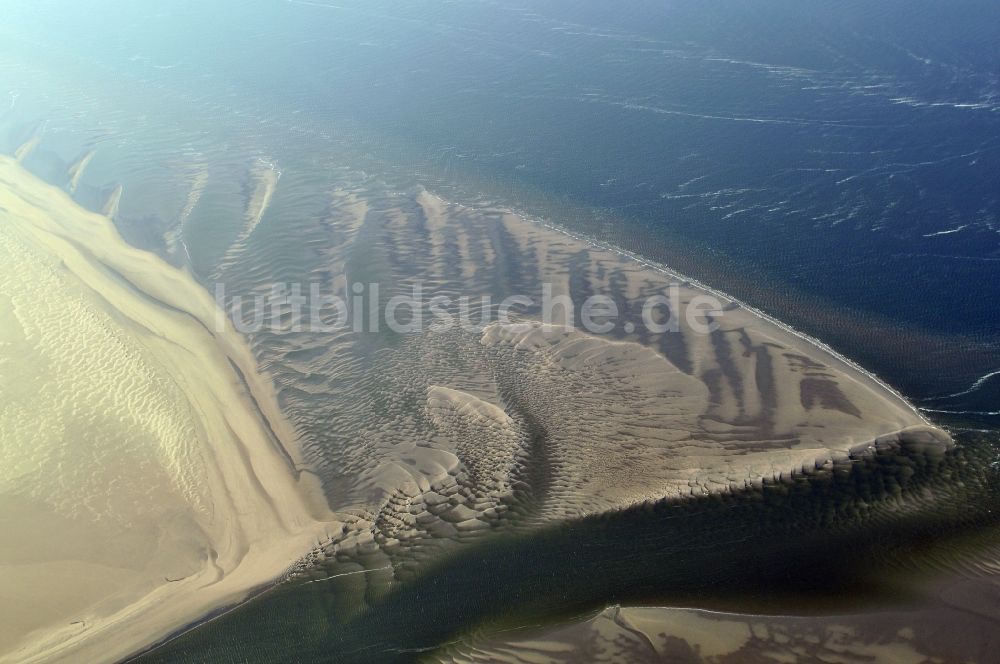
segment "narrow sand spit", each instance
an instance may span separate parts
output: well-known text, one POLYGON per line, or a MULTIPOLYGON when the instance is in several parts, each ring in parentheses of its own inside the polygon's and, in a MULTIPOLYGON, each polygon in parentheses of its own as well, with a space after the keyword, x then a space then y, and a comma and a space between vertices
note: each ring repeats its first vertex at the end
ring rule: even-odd
POLYGON ((215 609, 238 602, 255 589, 274 580, 324 536, 330 516, 309 475, 295 472, 300 462, 291 430, 279 412, 269 383, 258 376, 250 351, 218 312, 212 297, 187 274, 123 242, 108 218, 82 210, 63 193, 24 171, 13 158, 0 158, 0 448, 0 662, 96 662, 117 660, 162 638, 215 609))

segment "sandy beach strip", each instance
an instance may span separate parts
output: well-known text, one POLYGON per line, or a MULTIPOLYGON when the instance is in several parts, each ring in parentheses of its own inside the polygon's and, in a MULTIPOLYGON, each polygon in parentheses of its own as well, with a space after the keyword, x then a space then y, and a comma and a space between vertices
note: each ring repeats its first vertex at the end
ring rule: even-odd
POLYGON ((5 264, 0 281, 0 424, 5 432, 0 449, 0 613, 7 617, 0 629, 0 662, 117 661, 276 579, 324 536, 331 518, 310 474, 296 472, 301 463, 292 430, 280 414, 270 383, 260 377, 244 340, 229 327, 210 296, 193 278, 153 255, 125 244, 108 218, 85 211, 60 190, 35 178, 9 157, 0 157, 0 258, 5 264))

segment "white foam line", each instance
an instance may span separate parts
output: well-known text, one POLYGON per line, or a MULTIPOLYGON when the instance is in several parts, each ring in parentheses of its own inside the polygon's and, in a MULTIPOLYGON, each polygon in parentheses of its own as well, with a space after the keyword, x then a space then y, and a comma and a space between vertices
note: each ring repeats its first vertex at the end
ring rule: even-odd
POLYGON ((363 574, 366 574, 379 571, 385 571, 394 569, 392 565, 388 565, 381 568, 361 570, 352 572, 348 572, 329 576, 322 579, 318 579, 307 582, 307 584, 326 582, 338 578, 363 574))
MULTIPOLYGON (((658 114, 679 116, 699 119, 768 124, 803 126, 822 126, 856 128, 871 128, 867 125, 859 125, 846 122, 819 119, 770 117, 738 116, 703 114, 683 111, 629 102, 622 102, 605 99, 599 99, 595 101, 630 110, 645 111, 658 114)), ((594 99, 582 99, 582 101, 594 102, 594 99)))
POLYGON ((725 611, 685 605, 675 606, 665 606, 661 605, 649 606, 640 605, 630 606, 624 606, 620 604, 616 604, 607 607, 596 613, 595 617, 609 608, 626 609, 649 609, 665 611, 690 612, 709 616, 726 617, 736 620, 797 619, 808 618, 808 616, 793 614, 769 613, 757 613, 753 614, 725 611))
POLYGON ((961 231, 969 227, 969 224, 964 224, 952 229, 925 234, 921 237, 927 238, 945 235, 953 234, 961 231))
POLYGON ((265 590, 256 595, 236 603, 224 610, 200 622, 195 622, 186 626, 181 630, 170 635, 165 639, 152 645, 144 650, 139 650, 127 657, 125 661, 130 661, 157 651, 171 643, 195 630, 205 626, 227 616, 242 607, 253 599, 257 599, 261 596, 269 593, 274 587, 265 590))
MULTIPOLYGON (((595 239, 580 235, 541 219, 528 216, 514 210, 507 210, 527 221, 588 244, 592 247, 611 252, 636 262, 642 266, 667 275, 676 280, 693 285, 721 299, 734 303, 795 337, 819 348, 846 365, 865 376, 893 395, 926 424, 931 424, 930 420, 915 406, 908 401, 901 393, 875 374, 835 350, 829 345, 815 337, 811 336, 732 296, 685 275, 665 265, 640 256, 622 248, 603 243, 595 239)), ((430 192, 427 192, 443 203, 451 204, 448 200, 430 192)))
POLYGON ((972 411, 968 410, 960 411, 937 409, 929 409, 921 408, 921 410, 925 412, 946 414, 967 415, 998 416, 1000 416, 1000 411, 972 411))
MULTIPOLYGON (((206 619, 189 623, 181 629, 170 634, 166 638, 132 654, 125 661, 130 661, 157 651, 186 635, 209 624, 217 621, 244 607, 252 601, 258 600, 284 585, 279 579, 257 592, 253 592, 245 598, 212 615, 206 619)), ((362 570, 366 571, 376 571, 374 570, 362 570)))
POLYGON ((964 396, 976 391, 986 383, 990 379, 996 376, 1000 376, 1000 370, 996 370, 984 375, 978 379, 966 390, 951 394, 923 399, 923 401, 933 401, 947 399, 957 397, 964 396))
POLYGON ((963 260, 985 262, 999 262, 1000 258, 988 256, 974 256, 958 255, 940 254, 918 253, 901 253, 892 255, 893 257, 912 258, 937 258, 949 260, 963 260))

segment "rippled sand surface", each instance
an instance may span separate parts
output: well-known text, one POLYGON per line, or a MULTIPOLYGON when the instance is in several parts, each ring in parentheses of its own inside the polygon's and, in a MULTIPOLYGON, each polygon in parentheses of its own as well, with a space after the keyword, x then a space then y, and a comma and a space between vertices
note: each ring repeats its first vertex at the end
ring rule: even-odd
MULTIPOLYGON (((876 379, 830 351, 745 307, 682 277, 497 208, 454 205, 421 189, 398 191, 359 173, 339 173, 329 182, 257 158, 232 183, 197 168, 184 170, 191 184, 157 245, 172 262, 194 266, 195 277, 121 241, 110 219, 129 198, 125 187, 109 186, 99 215, 85 212, 59 191, 29 176, 9 158, 2 161, 4 281, 4 411, 7 509, 18 535, 2 554, 14 600, 33 606, 2 634, 12 662, 32 656, 115 658, 135 651, 276 579, 328 582, 347 618, 392 609, 394 593, 440 574, 439 563, 509 538, 519 538, 649 505, 745 494, 770 485, 827 477, 862 459, 890 457, 940 459, 952 440, 876 379), (293 281, 350 302, 352 283, 379 284, 378 305, 420 287, 424 298, 448 297, 445 311, 457 321, 459 297, 471 298, 469 315, 482 329, 428 323, 417 331, 321 329, 289 306, 269 311, 265 325, 240 336, 225 320, 208 290, 222 284, 228 298, 252 299, 293 281), (556 306, 547 317, 540 306, 546 291, 579 304, 595 293, 612 299, 621 314, 609 334, 591 334, 582 326, 579 307, 556 306), (644 299, 667 292, 676 285, 679 330, 650 333, 640 316, 644 299), (709 293, 724 305, 715 331, 705 335, 683 311, 709 293), (531 298, 508 323, 497 322, 497 303, 511 294, 531 298)), ((75 190, 91 157, 85 154, 67 168, 68 189, 75 190)), ((324 322, 337 315, 329 306, 318 313, 324 322)))
MULTIPOLYGON (((842 217, 880 226, 896 217, 918 234, 952 228, 902 208, 914 179, 897 177, 901 160, 923 163, 928 145, 869 159, 867 132, 852 139, 823 124, 809 153, 821 186, 795 175, 780 183, 752 157, 742 177, 687 157, 689 145, 723 145, 720 163, 730 160, 732 141, 710 129, 703 141, 651 124, 631 151, 612 134, 598 136, 630 161, 648 148, 663 187, 589 178, 625 165, 601 160, 581 141, 580 172, 561 173, 571 140, 552 140, 537 122, 511 125, 512 142, 482 127, 482 149, 453 147, 454 120, 492 117, 497 81, 478 75, 470 86, 439 76, 441 150, 409 152, 394 136, 321 110, 330 98, 366 108, 339 83, 346 72, 365 78, 358 90, 412 89, 372 84, 368 43, 358 50, 362 64, 328 57, 334 25, 308 19, 333 76, 304 63, 300 26, 270 21, 245 33, 256 81, 241 82, 246 62, 216 67, 217 40, 173 60, 151 57, 139 24, 158 29, 175 14, 190 35, 189 14, 158 13, 114 34, 110 50, 61 48, 62 36, 45 29, 28 49, 16 23, 1 27, 0 146, 55 189, 0 160, 0 616, 0 661, 116 661, 139 651, 141 662, 676 661, 994 661, 998 647, 995 449, 932 426, 884 384, 841 357, 716 292, 724 307, 717 332, 646 332, 640 319, 641 301, 677 282, 681 307, 710 292, 681 276, 516 215, 489 195, 690 271, 802 322, 857 357, 870 357, 933 393, 965 394, 966 378, 993 368, 988 338, 927 335, 892 288, 872 289, 896 313, 883 318, 849 308, 866 275, 925 275, 925 257, 887 264, 878 242, 859 254, 838 244, 870 233, 776 238, 772 215, 830 224, 842 217), (490 322, 482 331, 426 327, 418 333, 317 331, 287 306, 271 311, 263 330, 218 332, 214 287, 247 301, 292 283, 349 301, 355 283, 380 284, 379 305, 422 286, 425 298, 471 296, 474 321, 512 294, 540 300, 544 284, 579 304, 591 294, 608 295, 622 312, 612 333, 591 335, 565 310, 545 322, 538 306, 517 307, 516 326, 490 322), (679 245, 659 228, 680 223, 725 230, 706 244, 740 249, 720 255, 679 245), (630 225, 624 212, 649 195, 666 224, 630 225), (751 276, 734 256, 795 271, 767 282, 751 276), (509 192, 482 163, 508 160, 519 185, 509 192), (846 281, 783 292, 825 273, 846 281), (871 609, 876 599, 904 603, 917 594, 916 608, 871 609), (835 266, 842 253, 879 259, 835 266), (583 205, 608 200, 613 214, 583 205), (846 191, 844 176, 869 183, 846 191), (877 191, 873 175, 896 183, 877 191), (972 530, 984 541, 954 541, 972 530)), ((541 95, 519 101, 571 129, 574 109, 541 103, 560 87, 542 53, 541 95)), ((706 75, 731 93, 753 63, 710 58, 706 75)), ((839 78, 813 109, 857 109, 839 78)), ((412 80, 415 116, 436 88, 423 68, 412 80)), ((350 34, 333 7, 277 2, 283 10, 321 12, 350 34)), ((978 154, 986 146, 976 135, 950 144, 949 154, 978 154)), ((430 54, 423 30, 446 27, 423 21, 400 24, 430 54)), ((481 35, 458 30, 445 41, 481 51, 481 35)), ((620 99, 587 95, 586 106, 609 111, 620 99)), ((779 134, 762 133, 751 144, 780 148, 779 134)), ((786 145, 797 174, 804 143, 786 145)), ((603 29, 587 36, 573 28, 566 37, 608 40, 603 29)), ((381 26, 372 42, 396 42, 381 26)), ((622 126, 637 118, 630 102, 622 126)), ((521 56, 497 60, 522 68, 521 56)))
MULTIPOLYGON (((299 263, 324 294, 349 297, 348 282, 378 282, 382 300, 407 293, 419 281, 426 297, 492 297, 493 308, 506 295, 523 294, 541 303, 543 284, 578 303, 595 293, 612 297, 621 313, 617 328, 606 336, 587 333, 573 313, 556 306, 553 319, 543 323, 540 307, 522 307, 514 324, 490 323, 481 332, 428 326, 420 333, 314 333, 285 317, 286 329, 269 327, 251 335, 253 348, 275 378, 281 403, 303 440, 306 456, 320 473, 334 508, 359 513, 357 532, 391 560, 426 537, 462 540, 505 525, 571 519, 665 498, 679 499, 758 486, 764 482, 833 466, 905 438, 946 449, 951 441, 887 388, 837 356, 720 295, 724 308, 717 331, 703 335, 682 318, 680 332, 650 333, 641 326, 641 302, 678 282, 681 308, 706 291, 678 277, 503 211, 455 206, 424 192, 382 192, 368 184, 365 189, 335 191, 322 217, 287 219, 303 251, 299 263)), ((273 236, 246 241, 241 267, 221 274, 231 293, 260 293, 274 273, 267 268, 293 248, 273 236)), ((354 529, 343 545, 357 546, 354 529)), ((493 313, 479 307, 472 318, 493 313)))
POLYGON ((149 644, 213 609, 242 599, 253 589, 275 578, 325 531, 314 516, 325 511, 310 504, 308 487, 296 478, 291 435, 242 340, 229 329, 216 333, 216 311, 210 296, 187 275, 151 255, 124 244, 107 217, 85 212, 58 190, 27 174, 10 158, 0 157, 0 426, 0 519, 4 530, 0 553, 0 658, 4 661, 111 661, 149 644))
POLYGON ((682 502, 708 496, 751 493, 764 485, 828 476, 870 456, 940 458, 952 445, 949 435, 927 424, 908 404, 871 376, 818 345, 718 294, 724 306, 717 331, 702 335, 684 319, 678 332, 652 334, 641 327, 641 301, 677 283, 682 308, 708 291, 682 278, 500 209, 457 206, 421 190, 395 191, 367 178, 341 178, 323 196, 301 184, 302 175, 287 168, 272 196, 273 205, 248 235, 243 220, 258 218, 260 174, 247 170, 246 214, 233 214, 233 245, 215 250, 227 267, 211 276, 226 284, 228 294, 249 298, 267 291, 277 277, 318 285, 322 294, 350 299, 352 283, 379 283, 382 303, 422 286, 425 297, 472 298, 472 319, 490 318, 500 298, 519 293, 540 302, 544 285, 578 303, 595 293, 612 297, 621 313, 617 328, 606 336, 587 333, 574 313, 560 309, 545 323, 539 307, 521 307, 515 324, 488 323, 482 331, 426 326, 421 332, 315 332, 289 308, 275 313, 276 322, 250 334, 254 354, 275 380, 281 405, 302 441, 305 458, 320 475, 332 508, 345 515, 344 526, 302 563, 293 578, 327 582, 348 614, 405 612, 392 596, 427 576, 445 584, 441 564, 500 541, 664 501, 682 502), (493 304, 475 306, 487 294, 493 304))
MULTIPOLYGON (((916 468, 928 482, 954 447, 949 434, 926 423, 907 403, 869 374, 811 341, 716 292, 724 307, 715 332, 703 335, 682 316, 680 331, 654 334, 642 328, 641 302, 677 282, 681 308, 709 292, 684 278, 497 208, 454 205, 421 189, 398 191, 366 176, 340 174, 323 188, 294 168, 285 168, 279 181, 255 164, 243 173, 245 197, 215 234, 233 239, 211 249, 188 242, 205 283, 225 283, 228 295, 251 298, 284 281, 317 285, 322 296, 350 299, 352 283, 379 283, 382 304, 421 285, 425 298, 471 296, 474 320, 491 317, 500 298, 519 293, 540 303, 544 286, 579 303, 592 294, 608 295, 622 313, 613 332, 589 334, 570 310, 559 310, 546 322, 538 306, 520 307, 513 325, 490 322, 480 331, 429 325, 417 333, 317 331, 287 307, 247 336, 258 362, 274 380, 278 399, 342 524, 290 573, 308 602, 320 595, 332 604, 317 641, 302 640, 304 657, 334 652, 348 660, 435 649, 455 622, 471 628, 491 615, 613 596, 623 587, 699 587, 717 574, 721 585, 737 588, 745 549, 794 564, 796 547, 857 529, 867 533, 938 508, 954 510, 956 498, 925 492, 910 481, 916 468), (798 508, 770 514, 749 506, 788 492, 803 494, 798 508), (553 556, 566 558, 566 570, 555 571, 553 556)), ((576 661, 581 645, 614 661, 655 661, 685 644, 733 656, 765 650, 764 643, 741 640, 753 621, 735 614, 722 626, 694 613, 624 608, 642 618, 652 645, 607 614, 571 628, 542 630, 534 642, 470 637, 442 660, 576 661)), ((860 631, 861 619, 830 637, 830 622, 781 623, 780 629, 803 633, 805 641, 774 650, 789 657, 818 639, 838 638, 858 656, 923 657, 908 638, 886 640, 860 631)), ((267 661, 281 661, 260 642, 245 654, 267 661)), ((196 659, 203 650, 180 647, 166 655, 183 653, 196 659)), ((197 207, 181 218, 198 221, 197 207)))

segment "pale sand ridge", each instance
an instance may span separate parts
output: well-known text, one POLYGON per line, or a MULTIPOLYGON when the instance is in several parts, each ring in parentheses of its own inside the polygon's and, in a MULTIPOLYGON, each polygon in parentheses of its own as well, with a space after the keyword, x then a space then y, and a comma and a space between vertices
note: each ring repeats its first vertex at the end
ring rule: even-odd
POLYGON ((61 191, 34 178, 8 157, 0 157, 0 378, 0 519, 4 531, 0 546, 0 662, 115 661, 162 638, 212 610, 242 600, 248 592, 277 578, 324 535, 329 517, 305 473, 297 480, 298 453, 267 381, 261 380, 244 341, 229 328, 214 334, 221 319, 210 295, 186 274, 123 242, 107 218, 81 210, 61 191))

